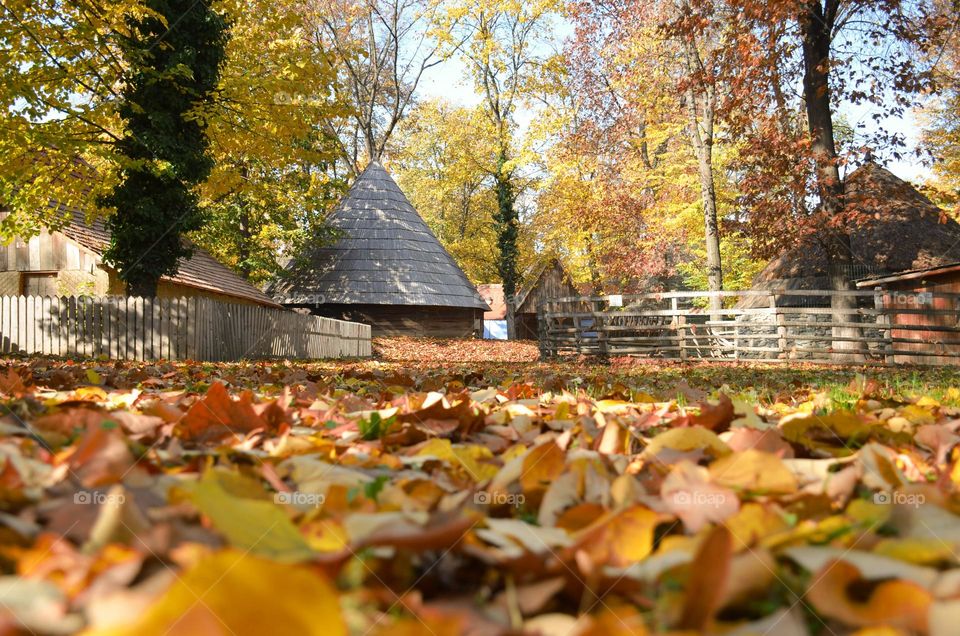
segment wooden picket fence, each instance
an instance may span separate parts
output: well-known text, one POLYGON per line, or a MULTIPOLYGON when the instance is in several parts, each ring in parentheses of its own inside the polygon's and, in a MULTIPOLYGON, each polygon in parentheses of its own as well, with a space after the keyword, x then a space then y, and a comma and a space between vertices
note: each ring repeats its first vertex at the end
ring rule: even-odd
POLYGON ((112 296, 94 297, 85 296, 61 297, 1 296, 0 301, 0 353, 22 353, 64 356, 85 356, 132 360, 178 360, 229 361, 264 358, 296 358, 301 359, 362 357, 371 356, 371 333, 369 325, 297 313, 277 308, 224 303, 202 297, 154 298, 112 296))
POLYGON ((538 310, 540 353, 545 357, 569 354, 628 355, 663 359, 834 363, 960 365, 960 294, 892 291, 749 290, 736 292, 670 292, 650 294, 562 298, 545 301, 538 310), (843 310, 832 309, 832 298, 840 296, 854 299, 856 306, 843 310), (721 308, 709 310, 711 297, 723 299, 721 308))

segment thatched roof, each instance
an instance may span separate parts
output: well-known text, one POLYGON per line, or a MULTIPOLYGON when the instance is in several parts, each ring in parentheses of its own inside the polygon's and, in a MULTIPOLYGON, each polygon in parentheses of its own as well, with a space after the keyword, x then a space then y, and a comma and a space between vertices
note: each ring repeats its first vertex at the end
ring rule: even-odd
MULTIPOLYGON (((873 163, 868 163, 849 174, 845 181, 846 205, 868 218, 850 231, 854 269, 850 279, 939 266, 960 261, 960 225, 907 182, 900 179, 889 171, 873 163)), ((829 289, 828 260, 825 251, 818 241, 810 240, 772 260, 754 280, 753 289, 829 289)))
POLYGON ((318 302, 328 304, 363 304, 454 307, 488 310, 488 306, 451 256, 443 247, 388 173, 378 162, 371 162, 329 218, 329 224, 343 235, 333 246, 319 247, 290 262, 286 271, 272 287, 272 294, 280 302, 287 304, 318 302))

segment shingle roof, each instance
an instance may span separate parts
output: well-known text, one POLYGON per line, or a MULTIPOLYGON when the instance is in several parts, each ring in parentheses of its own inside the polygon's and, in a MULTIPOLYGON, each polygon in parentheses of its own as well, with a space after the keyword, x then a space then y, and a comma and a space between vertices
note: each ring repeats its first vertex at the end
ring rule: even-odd
POLYGON ((443 247, 388 173, 378 162, 371 162, 329 218, 329 224, 342 232, 341 238, 332 246, 316 248, 299 259, 294 259, 272 288, 272 295, 281 302, 296 304, 298 298, 319 297, 327 304, 371 304, 461 307, 488 310, 487 306, 456 262, 443 247))
MULTIPOLYGON (((277 306, 276 302, 256 287, 229 269, 204 250, 193 245, 193 255, 180 263, 178 271, 175 275, 162 277, 162 280, 219 294, 243 299, 270 306, 277 306)), ((102 219, 96 219, 91 223, 87 223, 82 212, 73 209, 73 221, 57 230, 71 240, 79 244, 97 255, 102 256, 109 244, 110 235, 102 219)))

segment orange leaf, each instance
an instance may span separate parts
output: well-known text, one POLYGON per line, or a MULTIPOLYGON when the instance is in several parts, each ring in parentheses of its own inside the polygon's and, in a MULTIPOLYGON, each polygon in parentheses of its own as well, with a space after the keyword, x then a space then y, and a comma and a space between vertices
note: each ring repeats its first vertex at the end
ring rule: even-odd
POLYGON ((194 441, 217 440, 236 434, 242 435, 259 428, 264 428, 268 425, 255 411, 250 393, 244 392, 236 402, 230 398, 224 385, 217 381, 208 390, 204 398, 194 403, 180 422, 179 427, 183 437, 194 441))
POLYGON ((524 493, 538 490, 544 490, 563 472, 566 457, 562 449, 555 443, 551 441, 536 447, 529 451, 523 460, 520 482, 524 493))
POLYGON ((898 579, 883 579, 871 580, 863 578, 860 570, 848 561, 832 560, 813 576, 807 597, 815 608, 824 615, 855 627, 886 626, 921 632, 927 632, 928 611, 933 599, 929 592, 916 583, 898 579))

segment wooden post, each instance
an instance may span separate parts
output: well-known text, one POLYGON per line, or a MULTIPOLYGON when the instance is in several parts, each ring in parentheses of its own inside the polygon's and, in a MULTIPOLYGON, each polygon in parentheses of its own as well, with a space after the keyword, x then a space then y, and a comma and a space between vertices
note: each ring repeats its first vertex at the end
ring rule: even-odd
POLYGON ((677 340, 679 348, 679 357, 682 361, 687 359, 686 340, 685 316, 680 314, 679 304, 679 300, 675 295, 671 300, 671 306, 674 324, 677 332, 677 340))
POLYGON ((785 359, 787 346, 787 330, 785 316, 778 311, 775 294, 771 293, 769 296, 769 307, 774 318, 778 339, 778 348, 780 357, 785 359))
POLYGON ((607 357, 609 353, 606 330, 606 322, 603 307, 604 301, 596 301, 594 304, 593 318, 594 328, 597 334, 598 346, 598 352, 600 356, 607 357))
MULTIPOLYGON (((892 340, 891 318, 887 312, 883 300, 884 295, 882 288, 876 286, 874 297, 874 306, 877 311, 876 322, 878 326, 881 326, 881 336, 885 341, 883 345, 884 355, 883 357, 885 364, 895 364, 895 355, 892 353, 894 348, 892 340)), ((868 346, 864 343, 864 347, 868 346)))
POLYGON ((548 301, 540 303, 537 309, 538 343, 539 354, 541 359, 546 359, 548 356, 547 342, 546 315, 548 301))

